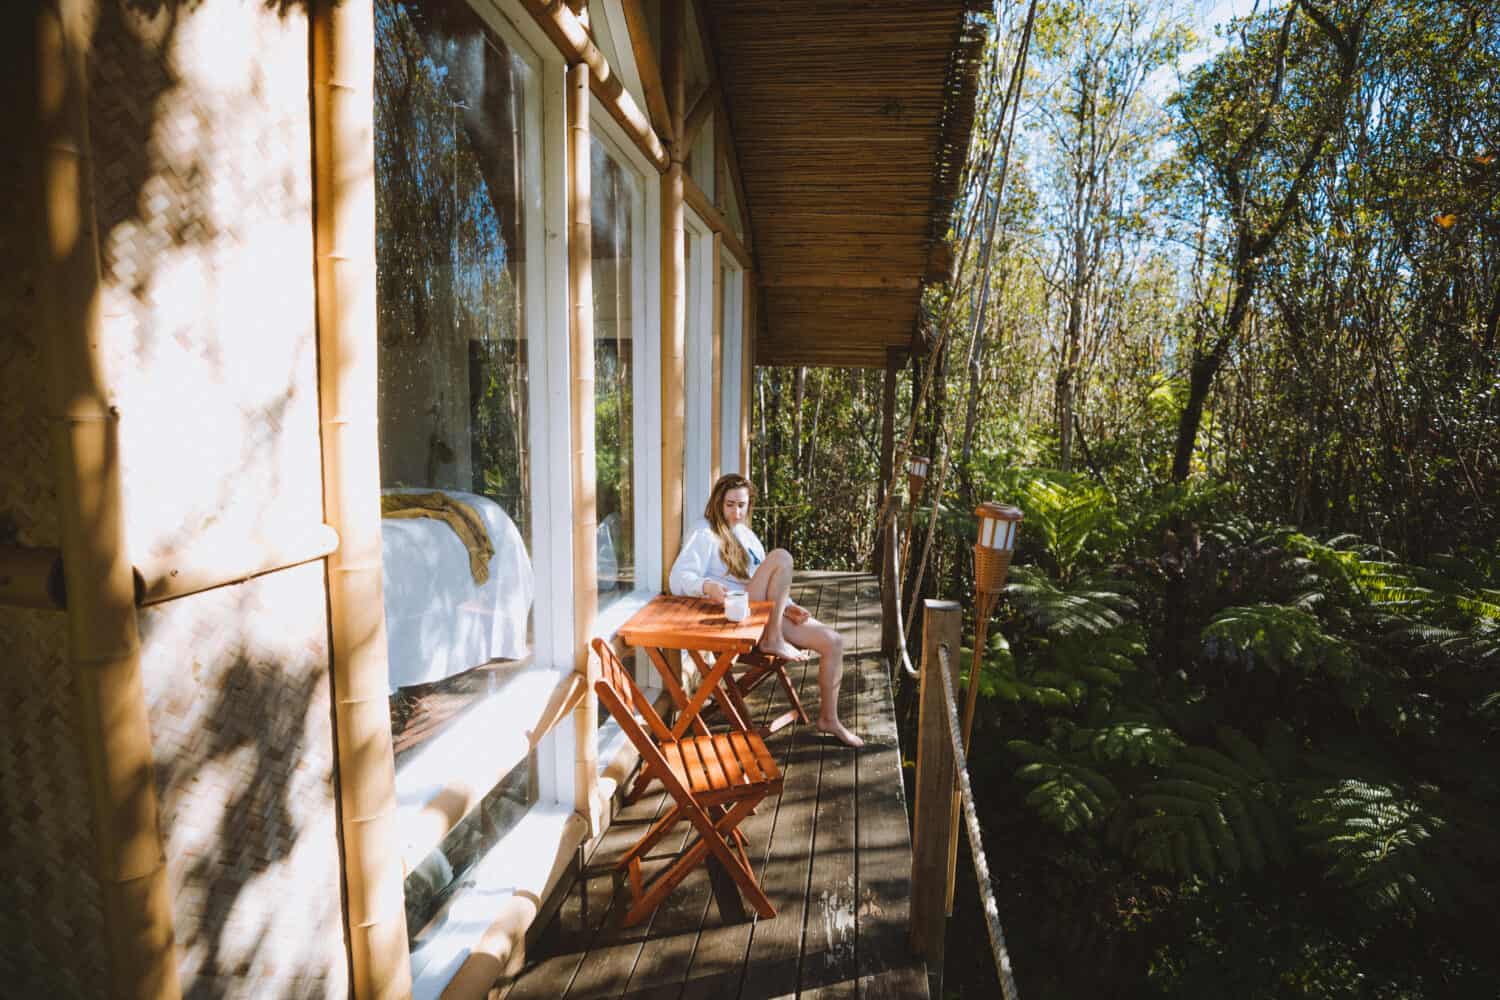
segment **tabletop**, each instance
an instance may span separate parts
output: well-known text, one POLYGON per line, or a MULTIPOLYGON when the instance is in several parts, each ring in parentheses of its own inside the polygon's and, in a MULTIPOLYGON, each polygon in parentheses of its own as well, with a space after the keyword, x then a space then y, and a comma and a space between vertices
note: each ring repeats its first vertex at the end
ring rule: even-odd
POLYGON ((630 646, 738 653, 748 652, 757 644, 772 609, 772 602, 751 602, 749 615, 741 622, 732 622, 725 618, 722 604, 703 599, 659 594, 636 613, 617 631, 630 646))

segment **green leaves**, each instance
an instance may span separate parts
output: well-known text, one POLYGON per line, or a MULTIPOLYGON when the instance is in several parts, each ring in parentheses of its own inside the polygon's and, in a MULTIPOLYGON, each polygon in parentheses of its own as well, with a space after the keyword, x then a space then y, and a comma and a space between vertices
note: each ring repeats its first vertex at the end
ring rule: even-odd
POLYGON ((1043 821, 1065 833, 1071 833, 1091 826, 1103 819, 1119 799, 1119 793, 1109 780, 1093 768, 1064 758, 1048 747, 1022 740, 1012 740, 1006 746, 1025 762, 1016 772, 1018 779, 1036 785, 1025 798, 1026 805, 1036 811, 1043 821))
POLYGON ((1249 670, 1264 667, 1278 672, 1294 668, 1309 672, 1317 668, 1342 681, 1351 681, 1358 673, 1358 664, 1347 642, 1327 632, 1317 617, 1302 608, 1272 604, 1259 604, 1251 606, 1231 607, 1219 612, 1202 631, 1202 648, 1207 657, 1231 660, 1249 670))
POLYGON ((1026 513, 1025 532, 1037 535, 1057 567, 1059 577, 1065 581, 1071 578, 1090 551, 1110 544, 1110 535, 1121 529, 1113 500, 1104 489, 1061 473, 1037 473, 1020 484, 1020 505, 1026 513))
POLYGON ((1449 906, 1460 893, 1459 884, 1468 874, 1454 857, 1439 855, 1434 843, 1448 827, 1447 821, 1432 810, 1433 790, 1429 788, 1412 792, 1391 783, 1347 777, 1315 787, 1297 801, 1298 830, 1313 851, 1327 861, 1326 875, 1353 891, 1369 911, 1387 914, 1437 909, 1449 906))
POLYGON ((1240 732, 1224 726, 1218 732, 1219 748, 1190 747, 1183 750, 1132 800, 1131 811, 1113 830, 1116 843, 1146 868, 1185 878, 1215 876, 1225 872, 1259 871, 1274 863, 1284 863, 1288 856, 1284 822, 1278 812, 1280 786, 1266 756, 1240 732))
POLYGON ((1085 635, 1098 636, 1122 626, 1125 621, 1124 615, 1134 610, 1135 604, 1123 591, 1125 587, 1117 581, 1082 580, 1072 587, 1058 584, 1034 567, 1017 566, 1012 568, 1006 592, 1023 613, 1049 634, 1059 636, 1085 635))

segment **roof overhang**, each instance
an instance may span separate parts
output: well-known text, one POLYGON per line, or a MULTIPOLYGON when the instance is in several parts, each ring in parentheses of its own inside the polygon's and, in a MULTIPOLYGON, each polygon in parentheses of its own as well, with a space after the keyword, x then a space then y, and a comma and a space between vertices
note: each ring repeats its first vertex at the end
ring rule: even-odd
POLYGON ((946 278, 953 257, 946 238, 968 143, 985 29, 973 0, 883 2, 864 0, 709 0, 703 4, 735 140, 762 295, 755 349, 756 364, 884 367, 892 350, 909 351, 919 346, 918 329, 923 286, 946 278))

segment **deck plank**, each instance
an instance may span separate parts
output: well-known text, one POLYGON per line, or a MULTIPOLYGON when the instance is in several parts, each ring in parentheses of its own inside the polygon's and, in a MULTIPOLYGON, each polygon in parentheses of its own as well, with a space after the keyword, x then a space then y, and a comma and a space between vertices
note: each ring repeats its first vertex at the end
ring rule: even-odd
POLYGON ((537 941, 523 973, 516 980, 506 1000, 552 1000, 566 994, 595 940, 616 907, 612 863, 639 838, 665 805, 665 794, 656 792, 621 810, 585 860, 584 877, 572 885, 549 926, 537 941))
MULTIPOLYGON (((705 921, 682 994, 682 1000, 722 1000, 740 995, 754 923, 715 925, 705 921)), ((768 802, 746 822, 745 827, 757 873, 778 911, 776 919, 781 919, 786 906, 785 901, 776 897, 765 882, 773 838, 778 830, 782 804, 787 800, 787 790, 797 787, 789 783, 774 802, 768 802)), ((795 751, 800 744, 789 735, 800 727, 794 727, 768 743, 785 782, 791 782, 793 773, 807 770, 809 762, 799 759, 795 751)), ((756 719, 762 723, 769 722, 782 707, 783 695, 777 685, 766 682, 754 691, 752 705, 756 719)), ((816 684, 816 666, 805 662, 789 668, 789 676, 800 694, 810 675, 816 684)), ((795 597, 800 603, 817 606, 818 590, 800 589, 795 597)))
MULTIPOLYGON (((811 871, 799 982, 799 996, 821 1000, 852 997, 856 994, 856 919, 857 887, 855 866, 856 760, 858 752, 830 738, 824 738, 811 871)), ((857 590, 846 582, 837 585, 837 617, 826 623, 835 626, 845 638, 846 662, 839 697, 839 714, 846 724, 857 727, 856 710, 857 696, 852 674, 858 667, 857 650, 857 590)))

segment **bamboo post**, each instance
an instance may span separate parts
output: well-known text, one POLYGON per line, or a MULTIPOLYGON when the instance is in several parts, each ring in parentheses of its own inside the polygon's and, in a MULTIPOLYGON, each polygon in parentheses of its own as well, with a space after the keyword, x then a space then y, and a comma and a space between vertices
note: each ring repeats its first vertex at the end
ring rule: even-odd
POLYGON ((623 8, 637 69, 644 93, 651 122, 663 140, 670 142, 674 137, 671 132, 671 122, 657 54, 651 38, 642 0, 623 0, 623 8))
MULTIPOLYGON (((598 673, 589 649, 598 603, 597 552, 597 491, 595 461, 595 376, 592 271, 590 105, 589 66, 578 62, 567 70, 568 247, 570 338, 571 419, 573 504, 574 644, 577 672, 584 677, 590 691, 598 673)), ((593 801, 597 777, 597 699, 581 698, 575 709, 575 807, 589 821, 591 831, 597 832, 597 810, 593 801)))
POLYGON ((389 674, 383 609, 378 461, 373 85, 375 41, 372 5, 323 0, 312 9, 311 42, 313 88, 314 234, 325 521, 339 533, 340 544, 326 562, 338 777, 340 829, 353 996, 359 998, 405 998, 411 991, 403 887, 395 819, 394 767, 387 692, 389 674))
POLYGON ((668 163, 667 151, 652 125, 590 37, 587 29, 569 7, 555 0, 523 0, 523 4, 538 25, 557 47, 569 65, 579 62, 586 63, 590 69, 590 87, 601 103, 631 139, 659 170, 665 171, 668 163))
MULTIPOLYGON (((882 507, 885 500, 885 490, 894 485, 891 474, 895 451, 895 376, 900 368, 901 361, 899 352, 887 351, 885 357, 885 382, 880 389, 880 469, 879 496, 876 500, 876 508, 882 507)), ((895 617, 895 586, 891 576, 894 566, 894 551, 887 559, 885 550, 891 547, 891 534, 880 528, 874 541, 874 563, 880 572, 880 650, 887 656, 894 654, 897 631, 895 617)))
POLYGON ((669 146, 670 162, 662 180, 662 308, 661 312, 662 404, 662 590, 667 588, 667 578, 680 548, 683 528, 684 482, 685 363, 684 358, 686 312, 685 287, 684 150, 676 138, 683 134, 685 86, 682 0, 662 0, 661 11, 663 42, 662 72, 674 138, 669 146))
POLYGON ((47 345, 48 423, 56 469, 64 571, 68 597, 68 645, 78 696, 78 731, 88 776, 94 848, 93 868, 99 881, 109 959, 110 982, 99 986, 115 997, 174 998, 181 995, 170 892, 159 825, 149 717, 142 684, 134 576, 126 545, 118 433, 119 416, 104 381, 99 261, 88 116, 88 64, 96 13, 92 0, 56 0, 39 6, 35 22, 38 63, 38 112, 42 224, 39 229, 38 305, 47 345))
POLYGON ((712 351, 712 367, 711 470, 712 479, 716 481, 720 477, 723 466, 722 432, 723 418, 723 307, 725 292, 722 269, 723 235, 717 232, 713 235, 711 254, 712 280, 712 318, 711 329, 712 351))
POLYGON ((951 807, 951 791, 957 778, 947 727, 944 685, 939 673, 939 647, 946 647, 951 662, 957 655, 961 641, 961 608, 955 601, 925 600, 924 605, 923 649, 920 673, 919 714, 914 819, 910 941, 913 951, 926 960, 931 975, 941 984, 947 911, 946 890, 952 871, 948 846, 954 828, 951 807))

